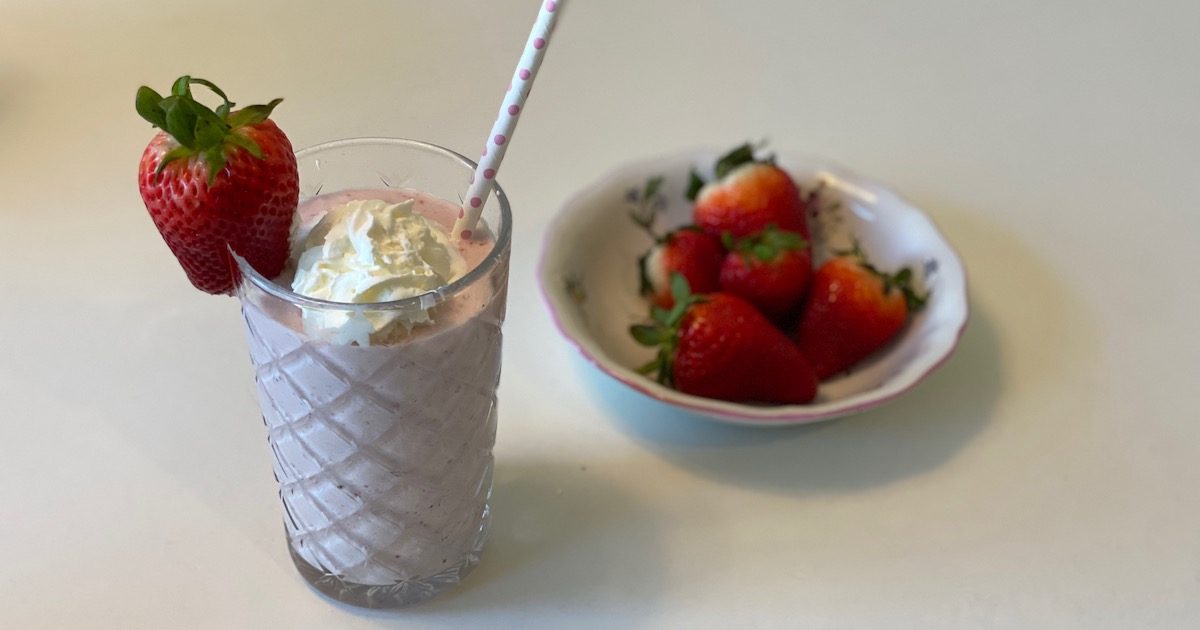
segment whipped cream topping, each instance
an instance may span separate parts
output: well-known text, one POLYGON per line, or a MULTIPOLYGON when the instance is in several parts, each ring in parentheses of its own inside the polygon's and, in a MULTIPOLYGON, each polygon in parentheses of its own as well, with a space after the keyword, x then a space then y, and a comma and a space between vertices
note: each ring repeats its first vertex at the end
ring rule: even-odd
MULTIPOLYGON (((370 199, 351 201, 331 209, 305 235, 300 227, 293 238, 299 252, 292 289, 301 295, 335 302, 365 304, 399 300, 418 296, 450 283, 466 274, 468 266, 446 232, 431 220, 413 212, 413 200, 396 203, 370 199)), ((431 322, 426 305, 410 309, 394 310, 304 308, 303 319, 306 333, 328 339, 331 343, 369 345, 371 336, 399 324, 410 330, 413 326, 431 322)))

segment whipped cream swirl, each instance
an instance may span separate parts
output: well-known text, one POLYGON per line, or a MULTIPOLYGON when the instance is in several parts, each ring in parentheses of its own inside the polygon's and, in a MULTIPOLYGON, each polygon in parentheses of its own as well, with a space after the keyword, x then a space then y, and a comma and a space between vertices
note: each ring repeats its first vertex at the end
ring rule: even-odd
MULTIPOLYGON (((418 296, 450 283, 466 274, 468 266, 444 230, 428 219, 413 212, 413 200, 396 203, 370 199, 351 201, 333 208, 305 234, 298 232, 294 237, 299 255, 291 288, 301 295, 335 302, 361 304, 394 301, 418 296)), ((413 326, 430 322, 427 305, 409 309, 377 310, 304 308, 303 319, 306 333, 328 339, 331 343, 369 345, 371 336, 399 324, 410 330, 413 326)))

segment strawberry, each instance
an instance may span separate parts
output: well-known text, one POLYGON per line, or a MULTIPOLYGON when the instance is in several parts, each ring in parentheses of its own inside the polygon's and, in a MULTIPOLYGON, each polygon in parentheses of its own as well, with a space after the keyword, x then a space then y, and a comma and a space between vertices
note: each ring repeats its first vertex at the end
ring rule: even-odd
POLYGON ((718 276, 721 268, 724 251, 719 240, 692 227, 684 227, 669 233, 653 246, 639 261, 641 276, 641 292, 650 298, 653 304, 665 308, 671 308, 674 303, 669 281, 673 274, 680 273, 697 293, 709 293, 718 290, 718 276))
POLYGON ((671 310, 652 308, 654 323, 634 325, 629 329, 635 340, 643 345, 659 347, 656 358, 638 370, 645 374, 656 373, 659 381, 684 393, 735 402, 750 401, 784 404, 800 404, 810 402, 816 394, 817 381, 812 369, 796 347, 749 303, 734 295, 719 293, 704 296, 691 294, 686 279, 679 273, 671 277, 675 305, 671 310))
POLYGON ((772 224, 783 230, 798 232, 808 239, 809 234, 806 217, 806 205, 796 184, 786 172, 774 164, 773 157, 762 160, 755 160, 753 145, 745 144, 721 157, 715 167, 716 180, 707 184, 693 169, 690 178, 688 198, 694 202, 693 222, 705 231, 718 237, 729 231, 734 237, 744 237, 761 231, 772 224))
POLYGON ((645 231, 656 242, 638 261, 641 293, 649 297, 653 305, 671 309, 674 303, 670 286, 670 279, 674 273, 681 273, 698 294, 712 292, 718 289, 718 274, 724 252, 718 239, 702 232, 693 226, 685 226, 660 236, 654 227, 658 212, 665 204, 665 199, 658 193, 664 179, 660 176, 648 179, 641 191, 631 190, 628 198, 637 205, 629 213, 633 222, 645 231))
POLYGON ((823 380, 848 368, 884 345, 902 329, 908 316, 922 307, 928 295, 919 296, 911 286, 912 272, 906 267, 894 274, 886 274, 870 264, 856 243, 852 251, 831 259, 816 270, 811 283, 810 294, 794 337, 800 350, 810 361, 818 377, 823 380))
POLYGON ((755 306, 769 319, 780 324, 797 312, 803 300, 811 275, 811 251, 807 243, 799 233, 782 231, 772 224, 757 234, 737 240, 727 231, 722 240, 729 252, 722 262, 719 274, 720 290, 743 298, 755 306))
POLYGON ((229 254, 231 249, 267 278, 280 274, 288 256, 288 237, 298 199, 298 172, 291 142, 268 116, 282 99, 236 110, 222 91, 209 81, 185 76, 175 82, 170 96, 164 98, 146 85, 138 89, 136 103, 138 113, 160 131, 151 139, 140 160, 138 181, 142 199, 156 227, 196 288, 212 294, 233 293, 238 280, 237 268, 229 254), (207 87, 224 101, 215 111, 195 101, 191 93, 192 84, 207 87))

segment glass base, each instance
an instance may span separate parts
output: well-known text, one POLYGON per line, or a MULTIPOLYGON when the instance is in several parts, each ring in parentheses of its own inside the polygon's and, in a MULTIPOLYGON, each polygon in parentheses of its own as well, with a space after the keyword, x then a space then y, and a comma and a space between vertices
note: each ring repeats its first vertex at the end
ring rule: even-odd
POLYGON ((410 579, 391 584, 371 585, 350 582, 316 567, 299 555, 289 541, 288 550, 294 564, 303 578, 321 593, 338 601, 350 605, 375 609, 401 608, 425 602, 456 587, 478 563, 485 544, 490 523, 489 510, 485 508, 483 523, 471 551, 457 563, 449 568, 427 577, 410 579))

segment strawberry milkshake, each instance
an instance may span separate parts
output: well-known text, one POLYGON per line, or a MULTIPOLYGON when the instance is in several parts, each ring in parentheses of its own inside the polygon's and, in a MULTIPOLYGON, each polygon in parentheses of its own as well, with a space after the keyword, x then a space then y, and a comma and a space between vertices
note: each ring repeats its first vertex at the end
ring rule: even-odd
POLYGON ((423 601, 457 584, 477 562, 487 533, 496 422, 496 403, 506 291, 510 227, 507 200, 498 188, 472 238, 458 241, 448 235, 460 207, 448 201, 470 173, 470 163, 446 150, 410 141, 362 140, 331 143, 298 153, 302 200, 293 224, 289 261, 281 274, 268 280, 242 260, 239 290, 261 406, 281 496, 290 551, 299 570, 317 589, 344 602, 373 607, 396 607, 423 601))
POLYGON ((344 603, 377 608, 399 607, 424 601, 458 584, 477 563, 488 531, 501 352, 511 237, 511 213, 505 193, 493 180, 547 43, 558 2, 547 2, 542 8, 480 164, 433 144, 397 139, 338 140, 294 153, 289 139, 270 117, 282 99, 238 108, 214 82, 185 74, 174 81, 167 96, 143 84, 136 93, 135 110, 156 130, 138 164, 138 188, 151 219, 192 285, 209 294, 236 294, 241 303, 260 404, 279 485, 290 554, 301 575, 321 592, 344 603), (192 89, 201 87, 221 102, 213 108, 196 99, 192 89))

